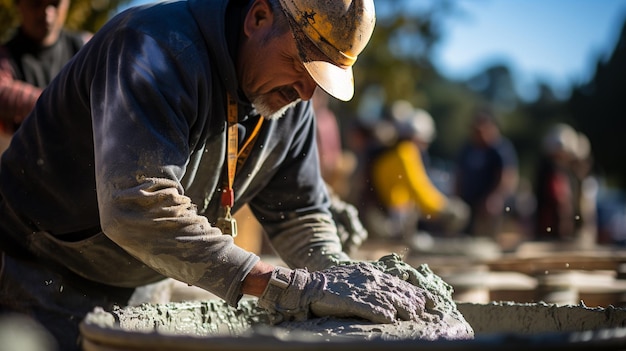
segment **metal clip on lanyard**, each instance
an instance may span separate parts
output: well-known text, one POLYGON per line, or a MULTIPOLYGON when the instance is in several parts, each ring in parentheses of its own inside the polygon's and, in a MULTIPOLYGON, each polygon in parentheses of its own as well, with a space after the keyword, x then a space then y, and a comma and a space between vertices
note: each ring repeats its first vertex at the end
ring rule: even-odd
POLYGON ((236 100, 229 94, 227 94, 228 103, 227 112, 228 117, 227 138, 226 158, 225 162, 227 167, 227 180, 226 185, 221 194, 221 204, 223 211, 223 216, 217 219, 216 226, 221 230, 223 234, 230 235, 233 237, 237 236, 237 226, 236 219, 232 217, 231 210, 234 204, 234 192, 233 185, 236 172, 237 166, 243 164, 247 158, 257 137, 264 118, 261 116, 250 136, 238 153, 238 113, 236 100))

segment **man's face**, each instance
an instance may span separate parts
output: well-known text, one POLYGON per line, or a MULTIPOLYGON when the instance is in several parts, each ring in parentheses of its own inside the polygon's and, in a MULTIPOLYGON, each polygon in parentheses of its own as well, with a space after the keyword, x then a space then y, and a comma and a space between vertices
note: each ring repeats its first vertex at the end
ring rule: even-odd
POLYGON ((474 124, 473 128, 473 132, 474 138, 478 144, 483 145, 491 145, 498 138, 499 134, 498 128, 493 122, 487 121, 479 121, 474 124))
MULTIPOLYGON (((263 20, 255 22, 241 48, 238 69, 239 82, 246 96, 254 105, 257 111, 267 118, 280 118, 287 109, 301 100, 310 100, 315 90, 316 84, 303 65, 292 33, 288 31, 280 35, 272 35, 271 27, 272 17, 271 13, 267 15, 256 15, 263 20)), ((266 7, 260 6, 256 10, 254 6, 251 11, 263 11, 266 7)))
POLYGON ((18 0, 17 7, 21 17, 21 27, 27 36, 45 46, 52 45, 58 38, 60 32, 64 25, 69 7, 70 0, 18 0))

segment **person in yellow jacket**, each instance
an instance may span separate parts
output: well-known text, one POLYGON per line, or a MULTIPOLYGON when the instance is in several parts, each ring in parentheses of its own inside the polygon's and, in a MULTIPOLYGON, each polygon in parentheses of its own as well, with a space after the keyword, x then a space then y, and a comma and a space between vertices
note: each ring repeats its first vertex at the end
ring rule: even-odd
POLYGON ((455 231, 461 228, 467 220, 469 212, 467 205, 461 200, 455 197, 448 197, 434 185, 429 177, 426 164, 428 155, 427 150, 436 135, 435 125, 431 116, 427 111, 414 108, 408 101, 400 100, 393 103, 391 107, 391 113, 392 121, 396 128, 396 142, 382 152, 372 161, 371 176, 372 184, 379 203, 383 207, 387 217, 385 221, 387 236, 394 238, 408 240, 417 230, 418 219, 437 221, 445 226, 446 231, 455 231))

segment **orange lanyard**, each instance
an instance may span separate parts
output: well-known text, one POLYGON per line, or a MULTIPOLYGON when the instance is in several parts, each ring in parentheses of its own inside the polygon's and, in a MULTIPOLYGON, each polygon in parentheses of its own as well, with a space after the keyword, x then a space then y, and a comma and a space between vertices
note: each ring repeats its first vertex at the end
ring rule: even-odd
POLYGON ((227 138, 226 162, 227 170, 227 187, 222 191, 221 204, 229 213, 234 204, 234 193, 233 186, 236 173, 237 167, 242 165, 248 157, 251 151, 255 141, 258 136, 264 118, 261 116, 255 127, 249 137, 244 143, 240 151, 238 148, 238 109, 236 100, 228 93, 227 96, 228 102, 227 113, 228 117, 227 138))

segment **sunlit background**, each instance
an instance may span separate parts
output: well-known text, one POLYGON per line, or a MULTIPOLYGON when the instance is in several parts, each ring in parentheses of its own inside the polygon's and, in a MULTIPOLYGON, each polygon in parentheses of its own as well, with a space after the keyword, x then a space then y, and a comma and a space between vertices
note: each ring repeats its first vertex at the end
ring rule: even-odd
POLYGON ((536 97, 537 91, 532 86, 535 81, 542 80, 549 82, 560 96, 567 96, 572 83, 584 82, 592 77, 597 60, 606 60, 616 43, 626 12, 626 2, 621 0, 595 1, 581 0, 565 1, 561 0, 531 1, 516 0, 510 1, 476 0, 457 2, 465 14, 447 20, 443 38, 436 53, 434 62, 444 75, 453 78, 467 78, 495 62, 507 62, 519 83, 520 94, 529 98, 536 97))
MULTIPOLYGON (((352 101, 345 103, 331 100, 331 106, 338 116, 346 148, 350 148, 346 135, 355 124, 368 124, 382 118, 386 107, 397 99, 404 99, 430 112, 435 120, 438 134, 430 149, 435 164, 445 174, 453 166, 452 162, 467 134, 472 112, 477 106, 486 105, 493 107, 504 133, 514 144, 518 152, 521 177, 531 185, 541 151, 541 141, 544 134, 555 123, 567 123, 590 139, 593 158, 593 172, 603 187, 598 202, 613 216, 616 212, 621 221, 612 225, 622 238, 626 240, 626 168, 625 157, 626 103, 626 41, 623 31, 626 14, 626 0, 375 0, 377 11, 377 24, 372 40, 355 65, 356 94, 352 101)), ((147 0, 73 0, 67 27, 97 31, 107 19, 131 6, 146 4, 147 0)), ((6 38, 10 25, 16 23, 11 0, 0 0, 0 33, 6 38)))
MULTIPOLYGON (((626 1, 619 0, 459 0, 453 2, 456 9, 442 20, 441 38, 434 49, 433 62, 443 75, 452 79, 467 79, 495 63, 503 63, 508 65, 515 77, 520 95, 531 100, 537 96, 536 81, 548 82, 560 97, 564 97, 570 93, 572 83, 580 83, 592 78, 597 60, 606 60, 614 48, 626 14, 626 1)), ((405 5, 418 11, 427 11, 433 7, 433 0, 411 0, 405 5)), ((136 0, 121 7, 119 11, 131 6, 152 2, 149 0, 136 0)), ((385 11, 386 1, 375 0, 380 12, 385 11)))

